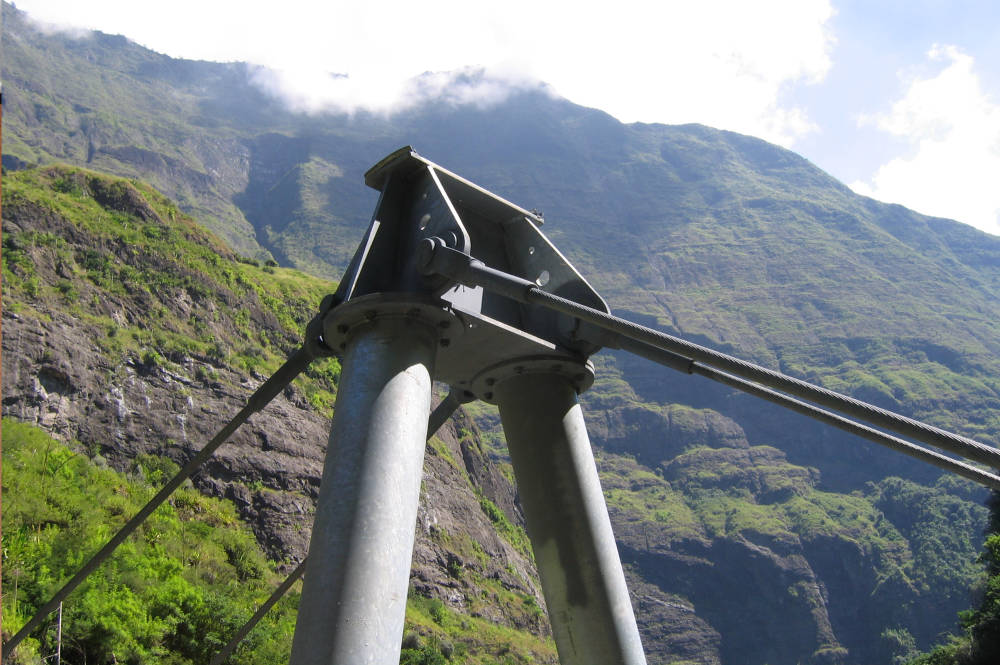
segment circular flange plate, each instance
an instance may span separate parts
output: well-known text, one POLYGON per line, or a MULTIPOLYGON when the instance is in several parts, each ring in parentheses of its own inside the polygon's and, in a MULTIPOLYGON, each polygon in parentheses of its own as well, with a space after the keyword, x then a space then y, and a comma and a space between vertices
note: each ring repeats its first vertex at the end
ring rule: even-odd
POLYGON ((493 366, 484 369, 477 374, 465 385, 459 384, 457 387, 470 393, 484 401, 495 404, 494 387, 510 377, 531 374, 554 374, 566 377, 579 395, 592 385, 595 377, 593 364, 589 360, 582 362, 577 359, 560 355, 543 356, 539 355, 506 360, 493 366))
POLYGON ((421 297, 411 293, 379 293, 352 299, 330 310, 323 322, 324 342, 338 353, 346 348, 349 338, 359 329, 387 316, 411 319, 416 326, 422 324, 435 330, 438 339, 432 377, 462 392, 465 400, 478 399, 494 404, 493 386, 508 377, 528 373, 560 374, 566 377, 579 394, 592 386, 594 378, 593 365, 588 361, 558 348, 552 343, 489 317, 465 311, 446 301, 428 296, 421 297))

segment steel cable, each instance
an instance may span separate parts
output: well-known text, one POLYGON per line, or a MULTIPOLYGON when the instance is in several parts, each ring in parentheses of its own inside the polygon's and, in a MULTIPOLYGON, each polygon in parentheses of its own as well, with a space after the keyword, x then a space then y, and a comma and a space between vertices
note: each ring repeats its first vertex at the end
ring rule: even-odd
POLYGON ((728 373, 851 416, 890 431, 981 463, 995 469, 1000 468, 1000 450, 954 433, 946 431, 856 399, 684 340, 542 290, 533 282, 489 267, 479 260, 432 241, 426 241, 419 249, 418 263, 424 271, 441 274, 467 286, 479 286, 486 290, 526 304, 533 304, 571 316, 620 337, 612 337, 616 344, 623 338, 671 352, 691 361, 715 367, 728 373))
POLYGON ((856 399, 652 329, 579 304, 532 286, 525 295, 526 302, 539 305, 570 315, 627 338, 661 348, 752 381, 860 419, 883 428, 995 468, 1000 468, 1000 450, 965 437, 946 431, 856 399))
POLYGON ((227 645, 214 656, 209 665, 219 665, 230 656, 257 624, 284 595, 291 587, 305 572, 307 558, 304 558, 290 575, 286 579, 258 609, 245 625, 235 633, 227 645))
POLYGON ((708 378, 761 398, 860 437, 921 460, 996 490, 1000 490, 1000 476, 898 438, 773 390, 693 361, 668 351, 629 339, 623 339, 621 348, 662 365, 708 378))
POLYGON ((260 386, 248 400, 246 406, 207 444, 134 516, 97 552, 80 569, 46 604, 42 606, 22 628, 3 645, 3 663, 7 662, 16 647, 29 634, 81 583, 102 563, 186 480, 192 476, 198 469, 251 415, 264 407, 299 374, 303 371, 316 356, 312 345, 307 345, 294 353, 273 376, 260 386))

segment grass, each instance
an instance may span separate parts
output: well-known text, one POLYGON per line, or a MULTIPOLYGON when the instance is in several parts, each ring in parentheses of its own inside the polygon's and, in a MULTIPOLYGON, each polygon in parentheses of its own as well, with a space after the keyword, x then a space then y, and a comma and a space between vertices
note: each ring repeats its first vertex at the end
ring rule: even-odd
MULTIPOLYGON (((488 619, 454 611, 442 601, 411 594, 408 600, 406 623, 408 634, 421 636, 421 640, 439 653, 445 651, 450 655, 441 661, 467 665, 525 665, 557 662, 554 645, 551 639, 544 639, 527 632, 506 627, 488 619)), ((537 613, 537 605, 521 596, 512 596, 509 601, 518 604, 531 614, 537 613)))

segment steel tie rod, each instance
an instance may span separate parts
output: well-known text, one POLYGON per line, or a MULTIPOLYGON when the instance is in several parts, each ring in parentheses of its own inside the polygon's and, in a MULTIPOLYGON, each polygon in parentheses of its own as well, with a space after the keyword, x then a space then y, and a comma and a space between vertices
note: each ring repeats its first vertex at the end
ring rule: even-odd
POLYGON ((535 283, 486 266, 482 261, 447 247, 434 239, 425 239, 418 249, 418 263, 425 272, 441 274, 467 286, 477 286, 526 304, 534 304, 563 313, 594 325, 612 334, 611 343, 622 347, 623 340, 631 340, 683 356, 674 363, 702 363, 739 377, 837 411, 923 443, 957 454, 995 469, 1000 468, 1000 450, 965 437, 935 427, 775 371, 739 359, 583 305, 540 289, 535 283))
POLYGON ((298 579, 302 577, 305 571, 307 558, 303 558, 297 567, 259 608, 243 627, 238 630, 224 648, 213 657, 209 665, 221 665, 236 649, 257 624, 284 595, 298 579))
POLYGON ((308 343, 297 351, 263 384, 249 398, 245 407, 206 445, 134 516, 95 554, 84 565, 20 630, 3 645, 3 662, 7 662, 16 647, 30 633, 81 583, 98 567, 186 480, 253 414, 264 407, 317 357, 317 347, 312 343, 308 343))

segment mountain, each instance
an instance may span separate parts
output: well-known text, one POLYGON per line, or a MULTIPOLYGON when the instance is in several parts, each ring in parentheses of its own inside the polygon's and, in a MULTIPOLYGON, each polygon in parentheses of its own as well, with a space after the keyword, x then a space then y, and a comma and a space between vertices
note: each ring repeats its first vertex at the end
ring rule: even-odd
MULTIPOLYGON (((985 513, 968 483, 944 477, 933 488, 891 478, 849 497, 818 489, 818 471, 790 464, 777 448, 750 444, 739 424, 711 410, 645 404, 606 371, 595 393, 590 427, 604 448, 599 455, 602 477, 650 657, 733 663, 748 654, 779 663, 808 652, 818 662, 836 662, 847 653, 872 653, 886 625, 924 635, 940 629, 965 602, 985 513), (753 582, 733 586, 730 577, 750 572, 753 582), (653 465, 648 450, 665 461, 653 465)), ((74 451, 126 472, 161 458, 182 464, 241 406, 243 398, 298 344, 305 321, 334 284, 237 256, 149 186, 72 167, 54 166, 6 174, 4 200, 4 414, 38 425, 76 446, 74 451)), ((503 648, 517 663, 552 659, 548 630, 509 469, 491 431, 484 442, 475 423, 463 415, 428 444, 413 571, 409 630, 435 644, 461 645, 469 663, 503 648)), ((232 502, 280 572, 305 555, 339 365, 333 358, 314 367, 234 436, 193 479, 198 490, 232 502)), ((25 513, 23 493, 7 494, 8 512, 25 513)), ((72 569, 67 563, 35 561, 20 569, 72 569)), ((479 406, 471 412, 486 423, 496 414, 479 406)), ((5 468, 5 483, 16 482, 18 469, 5 468)), ((41 517, 13 530, 29 534, 41 517)), ((100 637, 86 632, 75 638, 91 644, 100 637)))
MULTIPOLYGON (((5 168, 62 161, 150 182, 253 261, 275 260, 325 278, 339 277, 374 207, 375 193, 362 187, 361 174, 385 154, 404 144, 506 198, 545 213, 545 231, 618 313, 632 319, 994 444, 1000 441, 1000 240, 960 224, 859 197, 799 156, 756 139, 700 126, 626 125, 538 90, 513 90, 507 99, 490 108, 428 104, 395 117, 293 114, 254 83, 253 67, 175 60, 99 32, 85 39, 42 34, 20 13, 5 5, 3 77, 7 85, 4 143, 5 168)), ((918 463, 695 378, 676 376, 619 352, 597 355, 598 381, 583 399, 650 660, 716 663, 870 662, 885 658, 886 631, 909 630, 922 648, 954 624, 956 611, 968 606, 985 516, 982 493, 918 463)), ((483 431, 486 458, 503 468, 504 453, 495 410, 472 404, 467 413, 483 431)), ((21 382, 45 375, 38 357, 23 346, 4 351, 5 412, 17 416, 15 401, 7 402, 8 364, 24 356, 21 382)), ((83 394, 79 411, 66 420, 64 435, 93 441, 83 394)), ((280 488, 266 455, 234 472, 280 488)), ((457 612, 470 609, 439 585, 422 588, 457 612)), ((516 503, 494 499, 516 525, 516 503)), ((46 423, 44 412, 25 411, 25 420, 46 423)), ((254 353, 244 333, 238 348, 254 353)))

